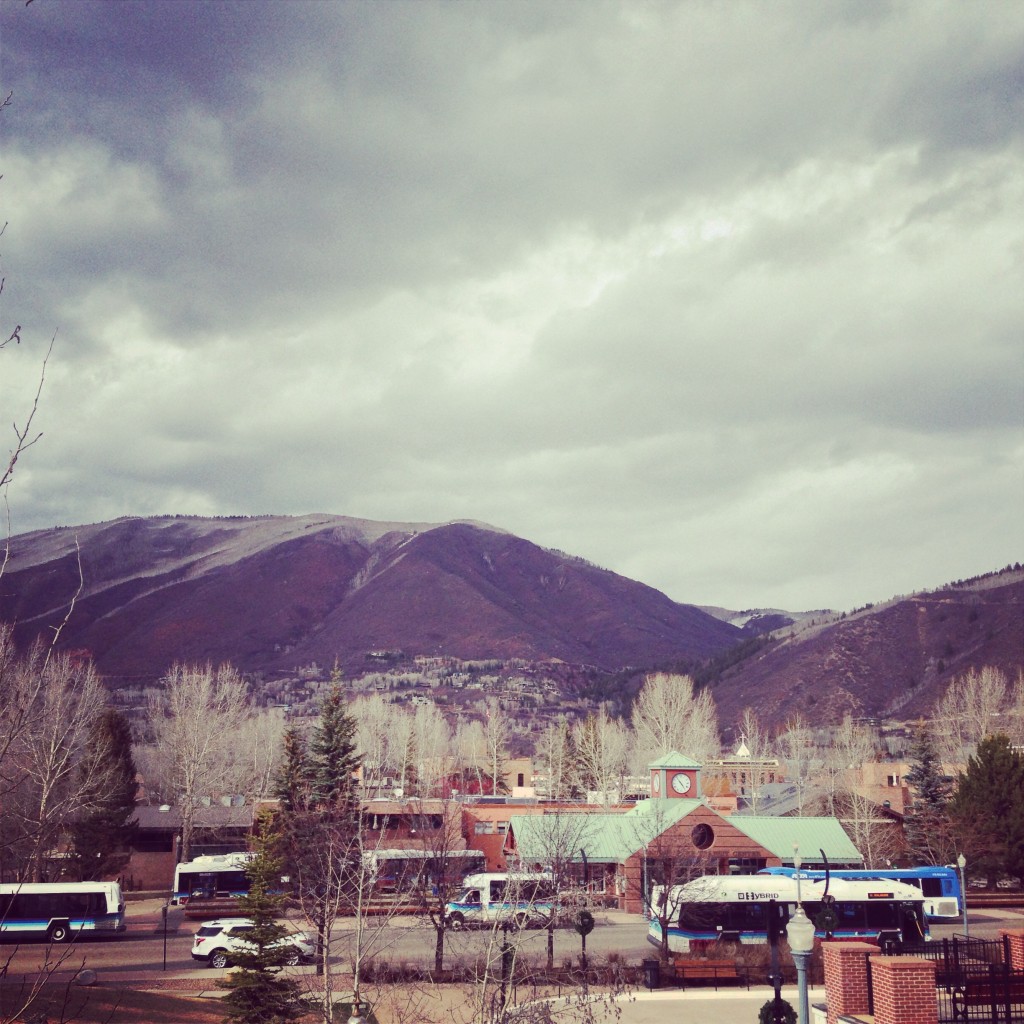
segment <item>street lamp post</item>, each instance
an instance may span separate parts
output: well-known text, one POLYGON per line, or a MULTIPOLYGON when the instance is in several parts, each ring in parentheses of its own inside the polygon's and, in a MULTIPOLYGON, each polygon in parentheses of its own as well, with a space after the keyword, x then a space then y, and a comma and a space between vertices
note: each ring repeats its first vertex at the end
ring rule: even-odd
POLYGON ((802 907, 800 877, 801 860, 798 850, 798 845, 794 843, 794 866, 796 870, 797 896, 797 904, 796 909, 787 926, 787 936, 790 949, 796 967, 799 999, 799 1024, 809 1024, 809 1003, 807 974, 808 964, 813 946, 815 929, 813 924, 807 917, 802 907))
POLYGON ((967 910, 967 889, 965 877, 966 858, 962 852, 957 855, 957 863, 959 870, 961 889, 961 896, 963 904, 963 916, 964 932, 965 938, 969 938, 969 930, 967 910))

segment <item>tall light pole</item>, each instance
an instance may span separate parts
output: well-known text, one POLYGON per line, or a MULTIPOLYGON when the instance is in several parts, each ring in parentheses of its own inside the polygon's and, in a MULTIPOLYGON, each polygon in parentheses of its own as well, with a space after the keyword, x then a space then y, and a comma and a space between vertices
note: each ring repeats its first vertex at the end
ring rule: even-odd
POLYGON ((961 889, 961 896, 963 904, 963 916, 964 932, 965 938, 969 938, 969 930, 967 910, 967 889, 965 877, 966 858, 962 852, 957 855, 957 863, 959 870, 961 889))
POLYGON ((796 870, 797 900, 796 909, 787 926, 788 943, 796 966, 799 998, 799 1024, 809 1024, 809 1003, 807 973, 808 964, 813 946, 815 929, 813 924, 807 917, 802 907, 801 898, 801 878, 800 873, 801 861, 798 844, 794 844, 794 866, 796 870))

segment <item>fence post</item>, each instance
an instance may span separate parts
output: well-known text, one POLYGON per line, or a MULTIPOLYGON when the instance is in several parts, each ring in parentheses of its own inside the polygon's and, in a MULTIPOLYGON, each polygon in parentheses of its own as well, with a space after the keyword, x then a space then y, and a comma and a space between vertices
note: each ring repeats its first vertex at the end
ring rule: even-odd
POLYGON ((869 1008, 867 954, 877 952, 877 946, 868 943, 843 941, 839 942, 825 942, 821 945, 823 960, 828 1011, 828 1024, 835 1024, 842 1015, 868 1012, 869 1008))
POLYGON ((1005 961, 1013 972, 1024 972, 1024 929, 1000 930, 1007 954, 1005 961))
POLYGON ((911 956, 871 956, 870 961, 874 999, 874 1018, 877 1024, 937 1024, 938 1014, 936 991, 936 965, 933 961, 911 956))

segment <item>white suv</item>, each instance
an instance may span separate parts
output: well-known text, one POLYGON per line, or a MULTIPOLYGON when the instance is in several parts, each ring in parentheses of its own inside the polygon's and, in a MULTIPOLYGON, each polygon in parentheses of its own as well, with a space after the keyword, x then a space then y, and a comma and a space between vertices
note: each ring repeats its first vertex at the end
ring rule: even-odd
MULTIPOLYGON (((202 924, 196 934, 191 953, 193 960, 204 961, 213 968, 223 968, 230 965, 233 951, 251 951, 254 947, 247 937, 254 927, 254 922, 247 918, 223 918, 202 924)), ((281 938, 280 943, 291 947, 284 964, 291 966, 313 959, 315 948, 305 932, 291 932, 281 938)))

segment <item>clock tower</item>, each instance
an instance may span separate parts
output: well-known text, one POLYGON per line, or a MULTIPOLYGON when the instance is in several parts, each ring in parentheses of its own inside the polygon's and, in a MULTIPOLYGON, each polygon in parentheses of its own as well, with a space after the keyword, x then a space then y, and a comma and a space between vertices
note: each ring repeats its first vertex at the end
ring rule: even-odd
POLYGON ((700 780, 701 764, 674 751, 649 765, 651 773, 651 789, 650 794, 652 798, 681 799, 702 799, 700 780))

